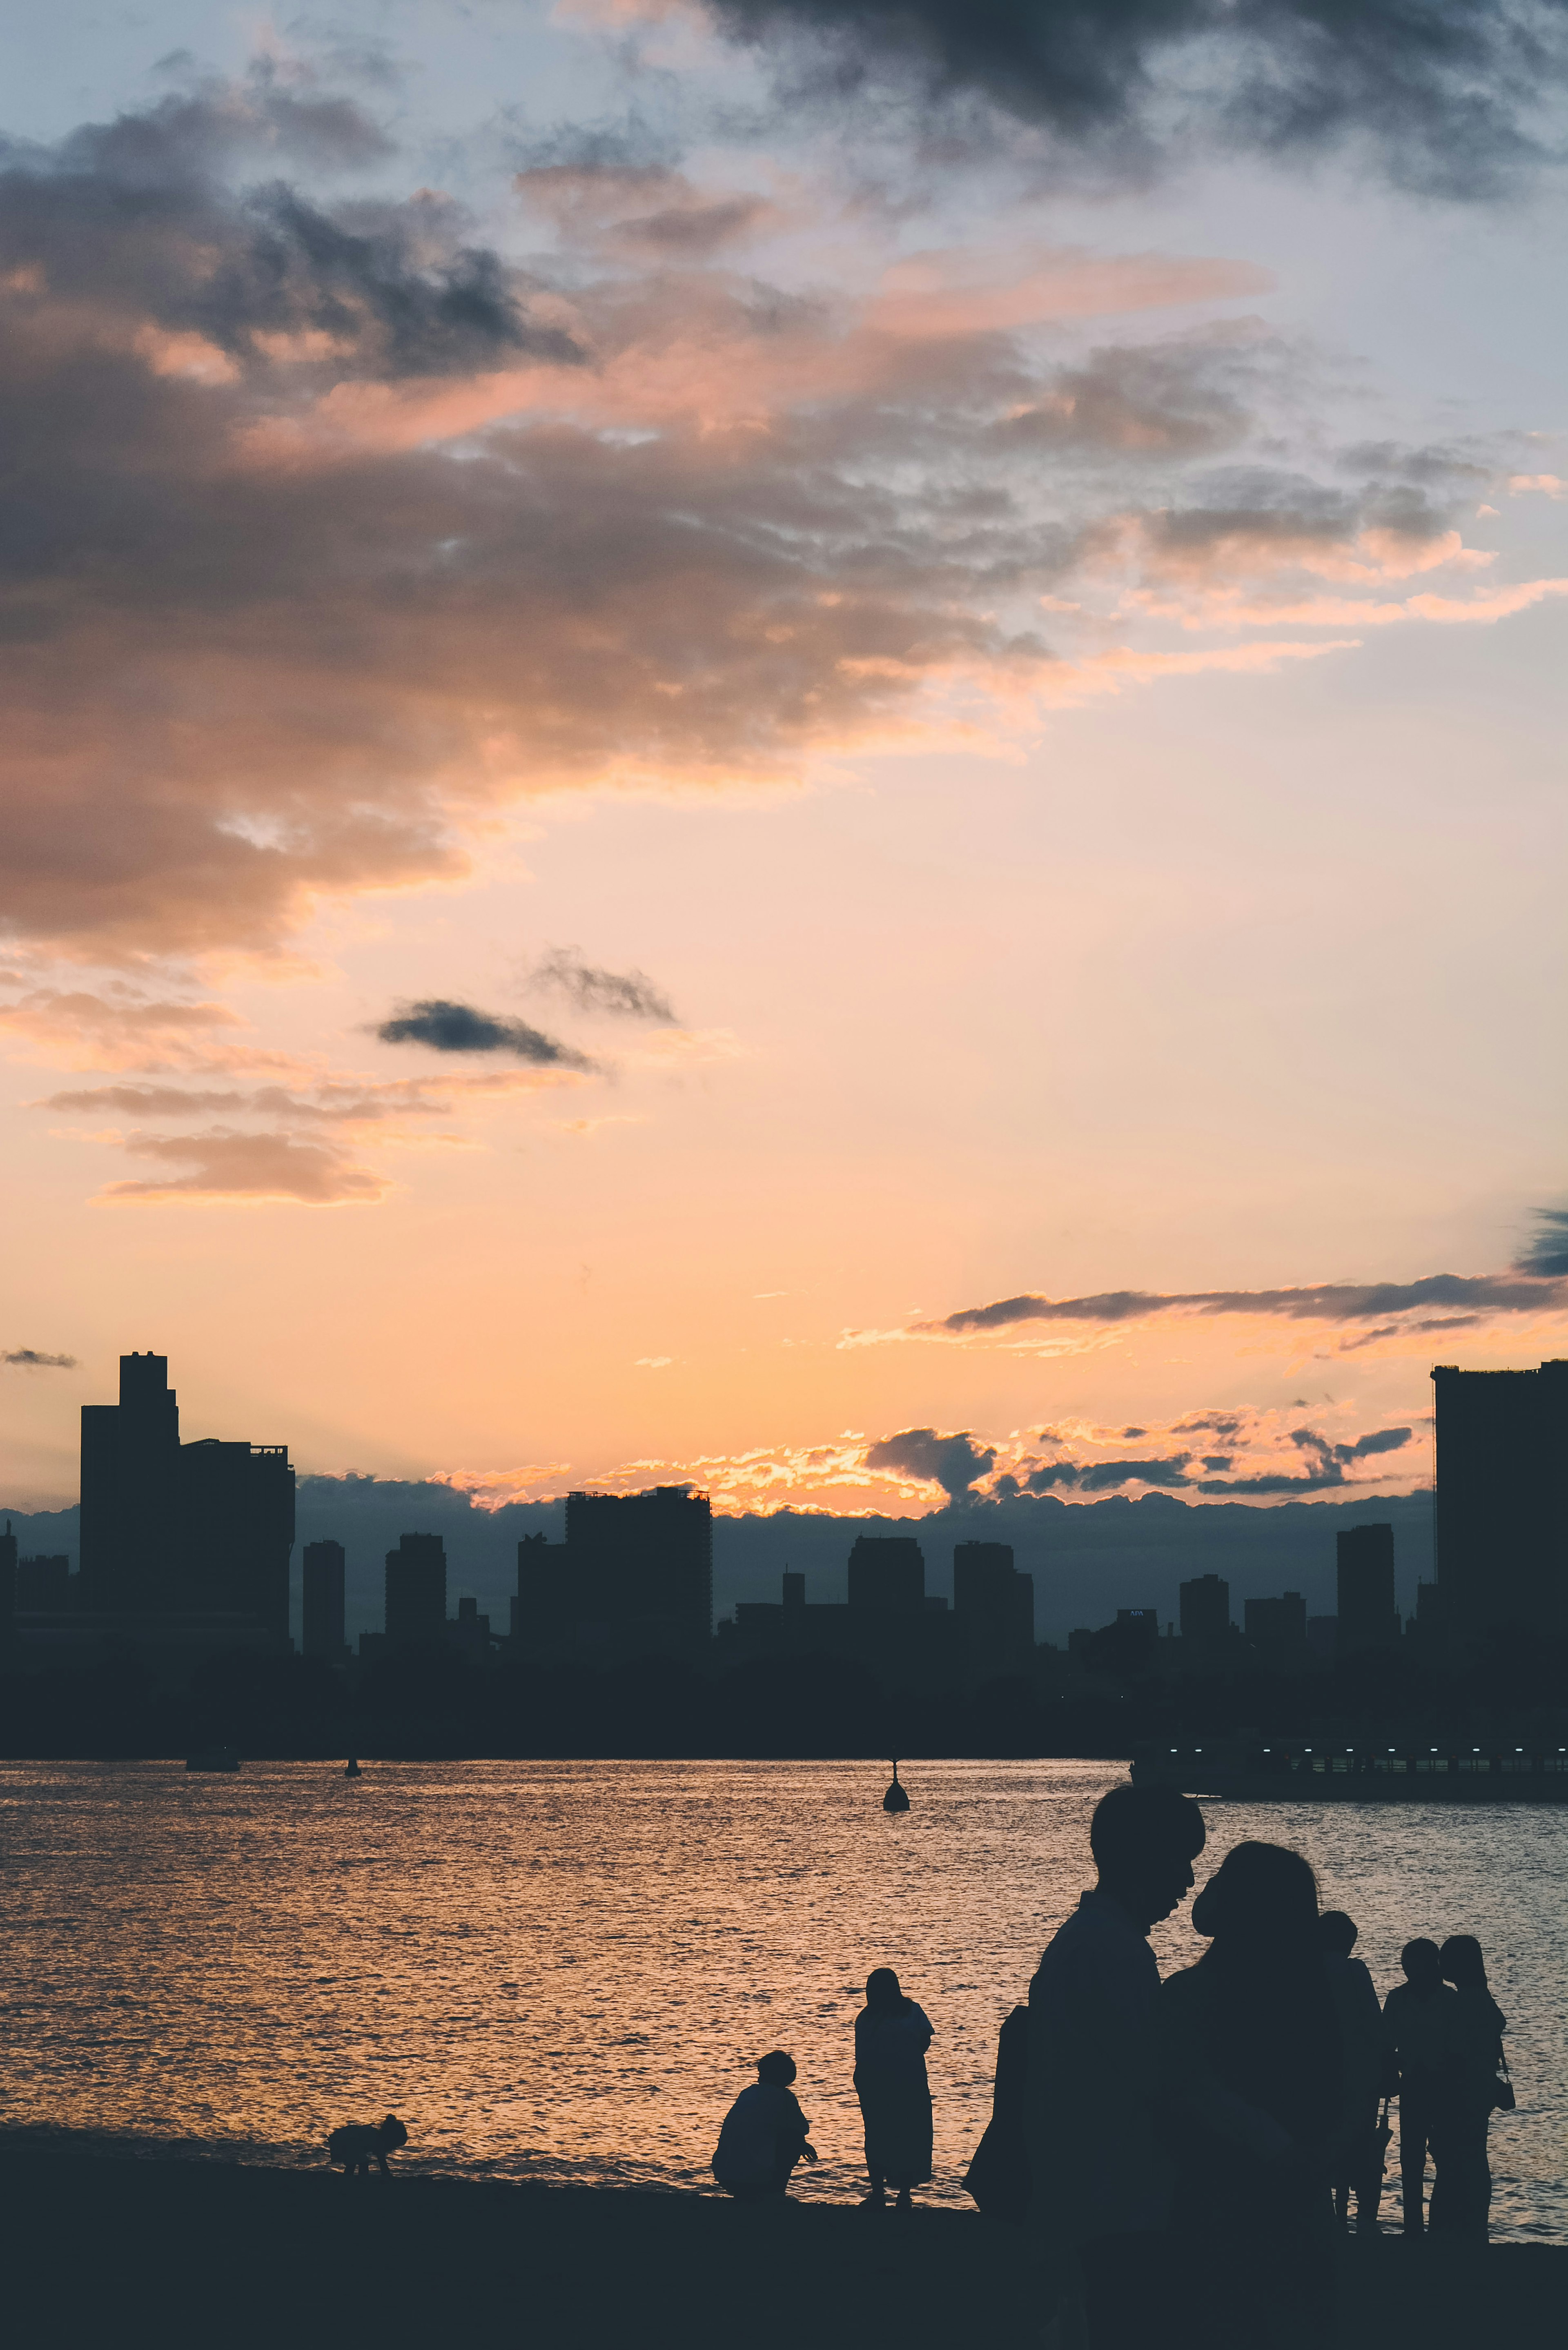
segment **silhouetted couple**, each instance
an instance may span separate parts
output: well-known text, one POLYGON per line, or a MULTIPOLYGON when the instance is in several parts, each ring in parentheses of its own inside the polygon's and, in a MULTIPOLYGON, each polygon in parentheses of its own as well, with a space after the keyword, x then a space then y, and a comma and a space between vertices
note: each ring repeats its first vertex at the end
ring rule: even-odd
MULTIPOLYGON (((911 2210, 911 2189, 931 2178, 933 2113, 924 2059, 934 2030, 919 2003, 904 1995, 894 1970, 879 1967, 867 1979, 865 2009, 856 2017, 854 2082, 862 2112, 870 2192, 864 2201, 868 2208, 886 2209, 888 2187, 894 2189, 899 2210, 911 2210)), ((758 2082, 740 2095, 724 2120, 711 2167, 720 2185, 737 2201, 774 2201, 784 2199, 797 2161, 818 2159, 807 2138, 809 2125, 792 2092, 797 2068, 789 2054, 776 2050, 757 2062, 758 2082)))
POLYGON ((1190 2342, 1212 2350, 1290 2350, 1324 2338, 1332 2324, 1333 2213, 1328 2188, 1377 2088, 1377 2050, 1344 1985, 1331 1976, 1320 1941, 1316 1879, 1302 1856, 1277 1846, 1247 1842, 1232 1849, 1193 1906, 1192 1925, 1210 1944, 1198 1962, 1161 1982, 1147 1934, 1186 1897, 1206 1835, 1198 1804, 1168 1788, 1114 1788, 1096 1807, 1089 1835, 1098 1879, 1047 1948, 1031 1986, 1024 2105, 1031 2216, 1044 2309, 1064 2344, 1086 2334, 1092 2350, 1190 2342))
POLYGON ((1506 2099, 1498 2079, 1506 2021, 1490 1996, 1480 1943, 1462 1934, 1438 1945, 1424 1937, 1407 1942, 1400 1957, 1407 1981, 1390 1991, 1384 2007, 1386 2089, 1399 2097, 1401 2178, 1406 2234, 1422 2234, 1425 2163, 1429 2151, 1435 2168, 1429 2225, 1434 2234, 1486 2241, 1491 2184, 1486 2145, 1491 2111, 1506 2099))

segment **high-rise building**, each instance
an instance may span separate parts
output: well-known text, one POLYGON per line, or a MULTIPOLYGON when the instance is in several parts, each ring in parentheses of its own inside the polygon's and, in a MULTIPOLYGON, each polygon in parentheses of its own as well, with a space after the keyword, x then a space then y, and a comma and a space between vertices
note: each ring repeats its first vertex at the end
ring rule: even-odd
POLYGON ((1208 1644, 1225 1641, 1231 1630, 1229 1583, 1215 1573, 1208 1573, 1179 1585, 1179 1630, 1182 1640, 1208 1644))
POLYGON ((852 1546, 847 1565, 847 1595, 849 1607, 887 1612, 919 1612, 925 1606, 923 1553, 915 1538, 858 1536, 852 1546))
POLYGON ((1279 1652, 1290 1650, 1305 1651, 1308 1641, 1305 1597, 1299 1593, 1286 1592, 1279 1596, 1247 1597, 1242 1605, 1245 1639, 1261 1648, 1279 1652))
POLYGON ((167 1357, 135 1353, 120 1358, 119 1403, 82 1408, 79 1603, 88 1610, 139 1615, 197 1609, 245 1617, 281 1640, 288 1638, 288 1562, 294 1540, 295 1476, 286 1447, 213 1440, 181 1444, 177 1397, 168 1385, 167 1357))
POLYGON ((1552 1360, 1531 1371, 1468 1371, 1450 1367, 1435 1367, 1437 1461, 1435 1534, 1443 1638, 1461 1644, 1490 1630, 1568 1631, 1568 1361, 1552 1360))
POLYGON ((342 1544, 325 1538, 306 1545, 303 1554, 303 1592, 302 1644, 304 1655, 338 1663, 346 1655, 346 1557, 342 1544))
POLYGON ((177 1459, 178 1493, 175 1590, 181 1604, 223 1607, 257 1618, 280 1639, 288 1639, 289 1565, 295 1525, 295 1477, 286 1448, 207 1439, 181 1447, 177 1459))
POLYGON ((806 1606, 805 1594, 806 1578, 804 1572, 785 1570, 782 1573, 782 1606, 791 1610, 803 1609, 806 1606))
POLYGON ((178 1557, 179 1418, 176 1393, 168 1388, 168 1359, 148 1352, 119 1357, 119 1403, 85 1406, 81 1409, 80 1557, 84 1603, 94 1610, 140 1613, 166 1610, 180 1604, 178 1557))
POLYGON ((1400 1625, 1395 1604, 1394 1534, 1391 1523, 1371 1523, 1341 1530, 1336 1536, 1337 1572, 1336 1576, 1337 1648, 1339 1656, 1364 1649, 1393 1646, 1400 1638, 1400 1625))
POLYGON ((404 1648, 441 1642, 446 1636, 447 1565, 442 1538, 433 1534, 406 1533, 400 1536, 399 1546, 385 1555, 385 1633, 389 1646, 404 1648))
POLYGON ((566 1545, 551 1544, 545 1534, 522 1536, 517 1544, 517 1588, 510 1607, 510 1631, 513 1640, 524 1648, 551 1646, 561 1638, 584 1611, 574 1608, 574 1587, 566 1545))
POLYGON ((1015 1570, 1011 1544, 973 1541, 956 1544, 953 1553, 954 1612, 963 1624, 971 1658, 976 1661, 1027 1660, 1033 1647, 1034 1618, 1033 1577, 1015 1570))
POLYGON ((670 1486, 622 1496, 572 1492, 566 1500, 566 1532, 573 1608, 578 1618, 615 1626, 619 1637, 639 1637, 660 1645, 703 1647, 711 1636, 711 1511, 709 1498, 684 1486, 670 1486))

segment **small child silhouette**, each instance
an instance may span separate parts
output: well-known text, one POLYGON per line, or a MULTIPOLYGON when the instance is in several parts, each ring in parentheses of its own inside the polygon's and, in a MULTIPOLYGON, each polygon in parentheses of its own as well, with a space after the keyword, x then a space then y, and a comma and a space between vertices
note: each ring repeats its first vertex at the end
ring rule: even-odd
POLYGON ((808 2123, 791 2090, 797 2074, 794 2060, 784 2051, 772 2051, 757 2062, 758 2081, 740 2094, 725 2117, 712 2162, 713 2174, 725 2192, 739 2201, 757 2201, 784 2199, 794 2167, 803 2158, 815 2163, 818 2156, 807 2139, 808 2123))

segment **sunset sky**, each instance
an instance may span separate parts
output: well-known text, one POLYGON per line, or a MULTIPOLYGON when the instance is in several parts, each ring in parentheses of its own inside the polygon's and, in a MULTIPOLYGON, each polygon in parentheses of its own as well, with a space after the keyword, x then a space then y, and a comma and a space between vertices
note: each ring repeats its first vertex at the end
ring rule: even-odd
POLYGON ((1430 1364, 1530 1365, 1568 1350, 1568 1163, 1563 1045, 1568 432, 1561 57, 1513 8, 1437 0, 1419 55, 1374 0, 1346 49, 1324 10, 1216 11, 1076 12, 1072 41, 1004 39, 1041 10, 919 0, 897 18, 823 0, 351 0, 298 18, 202 0, 57 1, 0 23, 0 396, 5 407, 0 1047, 4 1052, 3 1498, 36 1509, 76 1498, 78 1407, 112 1399, 122 1350, 170 1356, 186 1434, 286 1442, 302 1470, 445 1478, 493 1501, 693 1478, 723 1507, 923 1512, 948 1493, 1394 1494, 1430 1481, 1430 1364))

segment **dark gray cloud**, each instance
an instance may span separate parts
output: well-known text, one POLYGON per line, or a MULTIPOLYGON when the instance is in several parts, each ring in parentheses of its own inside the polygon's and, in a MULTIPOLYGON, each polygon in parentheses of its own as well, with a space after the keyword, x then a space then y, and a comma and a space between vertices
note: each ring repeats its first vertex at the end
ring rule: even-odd
POLYGON ((587 964, 576 946, 550 949, 528 972, 527 986, 557 992, 582 1012, 673 1024, 677 1016, 663 989, 639 969, 621 973, 587 964))
MULTIPOLYGON (((1435 1305, 1467 1307, 1480 1315, 1540 1312, 1568 1306, 1568 1279, 1495 1274, 1470 1276, 1438 1274, 1404 1283, 1334 1283, 1291 1288, 1184 1293, 1113 1292, 1058 1300, 1027 1293, 912 1326, 916 1334, 968 1336, 1044 1321, 1113 1325, 1175 1312, 1190 1312, 1200 1315, 1252 1315, 1347 1324, 1381 1319, 1435 1305)), ((1218 1423, 1192 1420, 1182 1425, 1194 1428, 1218 1423)))
POLYGON ((867 1469, 886 1470, 937 1483, 955 1502, 969 1494, 974 1484, 995 1466, 995 1450, 981 1446, 968 1431, 944 1435, 931 1428, 905 1430, 869 1446, 864 1457, 867 1469))
POLYGON ((1000 1499, 1033 1494, 1042 1495, 1062 1488, 1086 1492, 1109 1492, 1138 1482, 1160 1489, 1188 1486, 1185 1472, 1193 1456, 1185 1451, 1175 1455, 1141 1459, 1123 1459, 1080 1464, 1068 1461, 1042 1463, 1020 1478, 1008 1473, 996 1481, 995 1494, 1000 1499))
POLYGON ((427 999, 409 1003, 374 1029, 384 1043, 422 1045, 442 1054, 506 1054, 535 1066, 586 1070, 596 1066, 587 1055, 515 1018, 490 1014, 464 1003, 443 999, 427 999))
POLYGON ((1396 182, 1459 197, 1486 195, 1548 151, 1539 127, 1542 102, 1563 86, 1568 50, 1561 0, 708 0, 719 25, 739 39, 782 48, 784 63, 822 102, 888 92, 934 105, 971 97, 1052 133, 1056 141, 1147 162, 1160 151, 1201 143, 1282 155, 1311 154, 1349 140, 1370 151, 1396 182))
POLYGON ((52 1354, 30 1348, 21 1348, 0 1353, 0 1361, 6 1366, 27 1368, 74 1368, 78 1367, 78 1358, 63 1354, 52 1354))
POLYGON ((1544 1208, 1533 1211, 1537 1230, 1516 1262, 1516 1269, 1534 1276, 1556 1279, 1568 1278, 1568 1208, 1544 1208))
POLYGON ((1333 1443, 1317 1431, 1305 1427, 1290 1431, 1290 1441, 1311 1457, 1315 1466, 1299 1475, 1275 1472, 1239 1478, 1208 1477, 1199 1482, 1196 1489, 1199 1493, 1267 1496, 1328 1490, 1346 1484, 1345 1468, 1349 1462, 1405 1448, 1413 1434, 1409 1427, 1376 1430, 1346 1443, 1333 1443))
MULTIPOLYGON (((163 109, 77 132, 55 151, 0 150, 0 257, 13 268, 42 270, 56 300, 72 298, 168 332, 195 334, 263 375, 280 356, 296 377, 310 338, 333 382, 354 375, 395 380, 493 367, 524 355, 571 364, 585 354, 561 328, 531 319, 527 305, 534 283, 465 236, 466 216, 452 201, 425 190, 400 203, 356 201, 324 208, 281 178, 235 192, 202 167, 246 157, 220 103, 168 101, 163 109)), ((265 151, 275 161, 298 153, 299 139, 275 140, 265 151)), ((347 121, 358 119, 347 101, 337 102, 347 121)))

